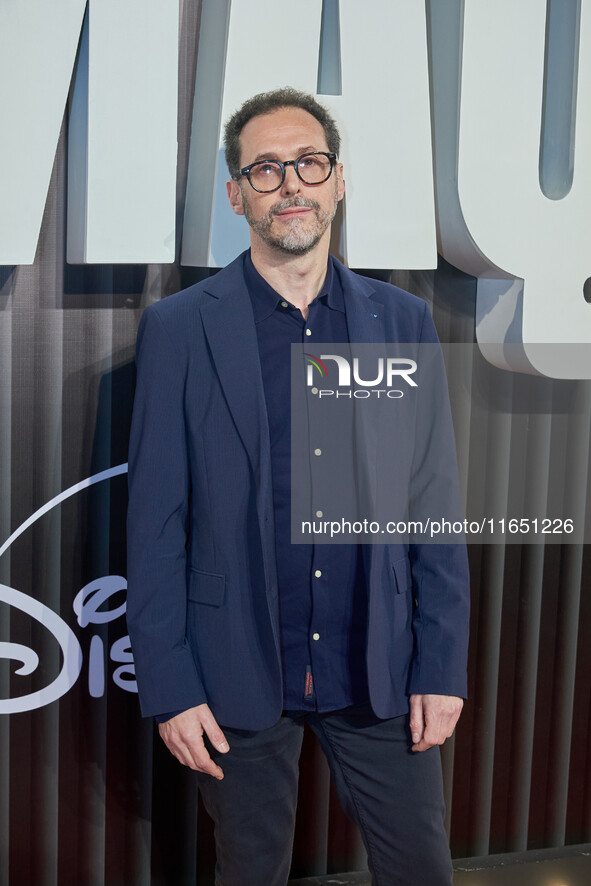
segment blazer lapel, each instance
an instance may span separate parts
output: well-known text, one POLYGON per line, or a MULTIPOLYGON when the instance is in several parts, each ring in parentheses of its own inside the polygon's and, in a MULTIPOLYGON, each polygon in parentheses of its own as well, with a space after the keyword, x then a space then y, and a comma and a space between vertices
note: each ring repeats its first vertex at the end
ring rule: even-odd
POLYGON ((336 260, 335 265, 343 290, 350 343, 377 343, 384 342, 386 337, 385 331, 384 306, 375 297, 375 290, 367 280, 360 277, 336 260))
POLYGON ((273 503, 269 429, 256 331, 250 298, 243 275, 243 255, 209 280, 206 289, 210 297, 201 307, 202 320, 216 370, 234 421, 252 465, 256 488, 256 498, 261 540, 265 587, 271 612, 271 620, 278 656, 279 650, 277 585, 272 513, 273 503))
POLYGON ((242 271, 242 256, 209 280, 206 290, 211 297, 202 305, 201 315, 214 364, 237 429, 252 463, 259 485, 263 476, 270 473, 270 448, 268 432, 268 424, 256 332, 250 299, 242 271))
MULTIPOLYGON (((343 289, 350 346, 351 359, 357 355, 355 345, 379 344, 386 341, 385 308, 375 297, 375 290, 367 279, 363 279, 336 261, 337 268, 343 289)), ((378 492, 377 485, 377 477, 375 468, 378 448, 379 423, 366 420, 367 410, 362 409, 360 403, 353 401, 353 413, 356 459, 356 484, 358 499, 358 506, 360 515, 367 517, 375 513, 378 492)), ((374 556, 376 544, 363 545, 363 555, 370 592, 375 583, 379 559, 374 556)), ((357 352, 360 356, 367 355, 367 351, 362 346, 357 352)))

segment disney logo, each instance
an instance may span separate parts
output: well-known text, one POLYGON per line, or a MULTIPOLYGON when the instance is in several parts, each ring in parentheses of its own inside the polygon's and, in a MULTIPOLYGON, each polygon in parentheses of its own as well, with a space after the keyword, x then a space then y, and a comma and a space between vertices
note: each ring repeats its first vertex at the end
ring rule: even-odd
MULTIPOLYGON (((23 695, 0 700, 0 714, 9 714, 33 710, 51 703, 67 693, 76 683, 80 675, 83 662, 82 648, 76 635, 66 622, 55 612, 40 601, 14 588, 0 583, 0 602, 19 609, 42 624, 49 630, 59 645, 63 656, 63 664, 57 677, 46 687, 23 695)), ((125 617, 126 601, 111 610, 103 608, 109 600, 127 588, 126 578, 116 575, 108 575, 88 583, 77 594, 72 604, 80 628, 107 623, 125 617)), ((18 528, 0 548, 0 557, 23 532, 50 510, 66 499, 96 483, 108 480, 127 471, 127 464, 122 464, 92 476, 69 488, 41 507, 18 528)), ((118 665, 112 676, 114 684, 127 691, 137 692, 133 659, 128 635, 124 635, 112 644, 109 653, 110 660, 118 665)), ((104 695, 106 669, 104 641, 97 633, 90 640, 88 667, 88 689, 92 698, 104 695)), ((39 667, 39 657, 33 649, 17 642, 0 642, 0 658, 15 661, 20 664, 14 675, 29 676, 39 667)))

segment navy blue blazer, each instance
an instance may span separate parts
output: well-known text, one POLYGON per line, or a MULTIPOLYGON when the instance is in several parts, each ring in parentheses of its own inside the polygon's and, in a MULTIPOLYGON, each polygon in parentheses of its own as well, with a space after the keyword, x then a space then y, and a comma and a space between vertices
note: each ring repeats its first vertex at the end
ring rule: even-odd
MULTIPOLYGON (((181 710, 206 702, 222 725, 252 730, 269 727, 280 717, 283 704, 268 424, 254 321, 241 256, 214 276, 148 307, 141 318, 137 347, 137 384, 130 442, 128 534, 128 620, 142 711, 145 716, 181 710)), ((367 673, 372 707, 380 718, 405 713, 410 692, 465 696, 468 623, 468 573, 465 546, 382 544, 363 547, 368 587, 367 673)), ((391 285, 359 276, 336 262, 343 289, 351 342, 433 342, 437 338, 426 302, 391 285)))

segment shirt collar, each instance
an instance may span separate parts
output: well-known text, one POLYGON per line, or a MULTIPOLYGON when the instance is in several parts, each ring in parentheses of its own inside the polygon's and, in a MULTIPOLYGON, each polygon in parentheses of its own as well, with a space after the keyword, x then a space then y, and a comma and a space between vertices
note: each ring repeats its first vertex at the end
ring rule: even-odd
MULTIPOLYGON (((245 257, 244 268, 245 280, 252 300, 255 324, 270 316, 280 303, 286 300, 270 286, 270 284, 259 274, 252 261, 249 249, 245 257)), ((337 283, 338 278, 334 270, 334 264, 331 256, 329 255, 326 275, 321 289, 313 303, 322 299, 329 308, 345 312, 344 299, 342 289, 337 283)))

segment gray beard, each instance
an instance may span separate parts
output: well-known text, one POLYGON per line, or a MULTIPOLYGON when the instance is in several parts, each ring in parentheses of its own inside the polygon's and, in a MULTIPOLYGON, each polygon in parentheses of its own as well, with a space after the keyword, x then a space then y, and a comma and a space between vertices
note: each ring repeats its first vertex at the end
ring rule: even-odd
POLYGON ((336 186, 335 189, 335 201, 332 210, 322 210, 318 202, 299 196, 282 201, 271 210, 258 220, 254 219, 248 202, 243 193, 243 205, 245 217, 249 225, 266 244, 279 251, 292 256, 304 255, 313 249, 319 242, 335 216, 338 202, 336 198, 336 186), (281 235, 271 233, 274 217, 279 211, 296 206, 314 209, 317 218, 311 229, 301 230, 299 220, 294 220, 291 224, 291 228, 281 235))

